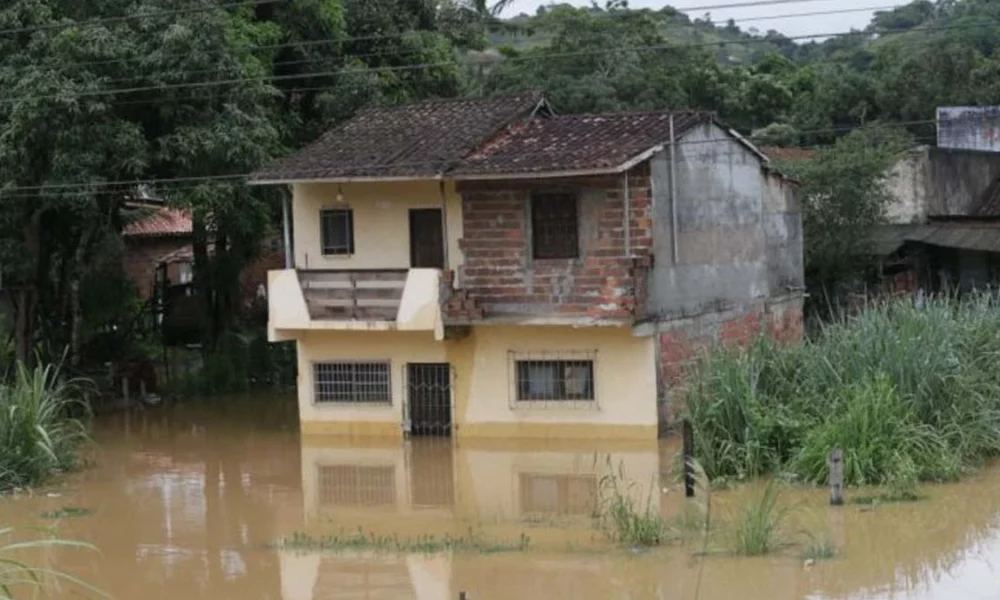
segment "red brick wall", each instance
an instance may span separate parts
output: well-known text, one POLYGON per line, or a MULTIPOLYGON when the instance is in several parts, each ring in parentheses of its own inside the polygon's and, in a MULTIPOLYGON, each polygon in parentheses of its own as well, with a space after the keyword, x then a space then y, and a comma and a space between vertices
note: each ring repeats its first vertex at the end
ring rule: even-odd
MULTIPOLYGON (((161 237, 159 238, 134 238, 127 240, 123 262, 123 266, 127 277, 137 286, 141 298, 148 299, 152 296, 156 268, 160 258, 169 253, 173 252, 190 245, 189 237, 161 237)), ((173 269, 168 271, 168 276, 173 282, 178 282, 179 274, 175 265, 173 269)))
POLYGON ((802 339, 804 332, 802 297, 796 296, 785 299, 759 303, 738 309, 708 313, 689 318, 661 324, 657 335, 661 405, 660 410, 661 426, 672 421, 677 402, 683 398, 683 388, 685 381, 711 346, 716 343, 731 345, 746 345, 763 333, 783 343, 793 343, 802 339))
POLYGON ((625 247, 623 187, 623 176, 521 181, 484 181, 461 183, 459 190, 463 197, 463 238, 459 241, 465 257, 459 280, 463 292, 484 311, 486 318, 504 314, 583 317, 599 319, 630 319, 643 310, 636 306, 636 295, 644 296, 645 282, 635 275, 644 276, 651 259, 652 235, 650 180, 647 165, 641 165, 629 173, 630 221, 630 254, 625 247), (575 191, 580 196, 579 223, 580 255, 578 259, 536 260, 531 258, 528 200, 532 191, 575 191))

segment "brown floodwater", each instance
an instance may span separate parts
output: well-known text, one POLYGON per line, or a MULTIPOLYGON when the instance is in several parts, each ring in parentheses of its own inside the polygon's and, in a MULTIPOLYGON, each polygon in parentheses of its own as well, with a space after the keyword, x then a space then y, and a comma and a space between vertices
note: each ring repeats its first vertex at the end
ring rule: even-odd
MULTIPOLYGON (((712 493, 712 521, 721 524, 707 547, 698 535, 656 551, 637 551, 610 543, 593 523, 594 500, 609 464, 633 483, 627 495, 672 519, 705 505, 685 500, 674 477, 675 449, 671 444, 596 445, 585 443, 460 442, 436 439, 385 442, 299 437, 291 396, 191 403, 97 420, 91 467, 30 495, 0 499, 0 525, 16 526, 22 536, 53 534, 92 543, 100 552, 61 549, 22 555, 36 564, 68 570, 119 599, 175 600, 179 598, 304 600, 337 599, 457 599, 464 590, 470 600, 739 598, 744 599, 1000 599, 1000 469, 986 470, 955 485, 924 487, 927 500, 865 509, 855 506, 828 508, 824 490, 783 491, 782 504, 793 508, 782 537, 789 545, 764 558, 739 558, 727 553, 726 523, 757 489, 747 487, 712 493), (484 548, 530 538, 526 551, 487 553, 472 551, 398 553, 359 547, 328 551, 276 550, 272 542, 295 533, 349 536, 359 530, 409 543, 423 536, 474 539, 484 548), (807 535, 830 537, 840 549, 837 558, 807 564, 800 555, 807 535), (54 518, 52 513, 83 508, 87 514, 54 518)), ((78 598, 86 595, 78 588, 63 585, 49 597, 78 598)))

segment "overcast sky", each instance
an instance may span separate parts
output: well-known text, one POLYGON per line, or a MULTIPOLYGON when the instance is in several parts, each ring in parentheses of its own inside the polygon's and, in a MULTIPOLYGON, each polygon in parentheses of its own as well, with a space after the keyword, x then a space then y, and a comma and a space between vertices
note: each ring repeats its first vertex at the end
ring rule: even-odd
MULTIPOLYGON (((789 36, 820 34, 847 31, 853 27, 860 29, 867 26, 874 10, 884 10, 895 5, 904 5, 906 1, 894 0, 810 0, 765 6, 707 10, 702 7, 748 2, 754 0, 675 0, 671 3, 660 0, 630 0, 629 5, 633 8, 661 8, 667 4, 689 14, 690 18, 701 17, 706 12, 710 12, 714 22, 723 23, 732 17, 743 30, 755 27, 762 31, 775 29, 789 36), (858 9, 855 12, 805 16, 784 16, 797 14, 858 9), (763 17, 778 17, 782 18, 759 19, 763 17)), ((513 4, 503 12, 503 16, 510 17, 523 12, 533 14, 538 6, 552 4, 551 0, 514 0, 513 4)), ((565 0, 572 4, 583 6, 591 5, 589 0, 565 0)), ((599 0, 599 5, 604 5, 603 0, 599 0)))

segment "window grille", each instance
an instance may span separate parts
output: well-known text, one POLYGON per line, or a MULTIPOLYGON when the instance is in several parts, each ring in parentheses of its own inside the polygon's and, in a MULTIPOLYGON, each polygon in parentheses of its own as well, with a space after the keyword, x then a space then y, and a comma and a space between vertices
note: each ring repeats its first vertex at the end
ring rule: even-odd
POLYGON ((332 465, 317 467, 319 502, 321 506, 380 506, 396 504, 395 469, 391 466, 332 465))
POLYGON ((582 352, 521 353, 511 352, 509 356, 511 376, 513 406, 550 407, 566 408, 579 407, 596 408, 594 367, 596 352, 582 352))
POLYGON ((324 403, 391 404, 392 400, 390 366, 389 362, 332 362, 314 364, 315 403, 324 403))
POLYGON ((355 254, 353 219, 353 211, 348 209, 326 209, 321 211, 321 235, 322 251, 323 255, 344 255, 355 254))
POLYGON ((569 193, 532 194, 531 203, 532 254, 535 259, 570 259, 579 257, 577 201, 576 195, 569 193))

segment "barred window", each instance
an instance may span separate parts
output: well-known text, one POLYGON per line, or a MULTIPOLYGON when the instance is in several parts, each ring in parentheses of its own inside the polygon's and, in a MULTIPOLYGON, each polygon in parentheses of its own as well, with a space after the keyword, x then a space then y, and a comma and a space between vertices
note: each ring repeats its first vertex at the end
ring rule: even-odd
POLYGON ((516 360, 517 401, 559 401, 594 400, 593 360, 516 360))
POLYGON ((531 204, 532 250, 534 259, 570 259, 579 257, 577 202, 575 194, 565 193, 532 194, 531 204))
POLYGON ((316 363, 314 369, 315 403, 357 403, 392 404, 391 387, 390 364, 386 362, 336 362, 332 363, 316 363))
POLYGON ((348 209, 326 209, 321 211, 321 239, 323 255, 346 255, 353 254, 355 250, 353 220, 353 211, 348 209))

